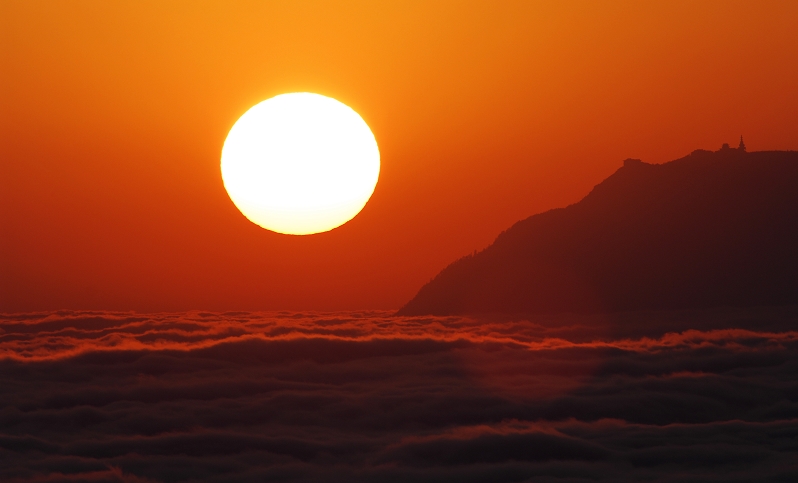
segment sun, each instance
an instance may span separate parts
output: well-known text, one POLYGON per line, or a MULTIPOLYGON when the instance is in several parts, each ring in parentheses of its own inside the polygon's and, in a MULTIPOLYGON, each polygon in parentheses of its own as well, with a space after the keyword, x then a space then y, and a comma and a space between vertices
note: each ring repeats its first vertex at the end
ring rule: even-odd
POLYGON ((221 159, 221 172, 224 185, 235 206, 252 222, 268 230, 284 234, 305 235, 329 231, 351 220, 362 210, 374 191, 380 171, 380 155, 373 133, 359 114, 344 104, 332 98, 312 93, 288 93, 261 102, 244 113, 232 127, 224 143, 221 159))

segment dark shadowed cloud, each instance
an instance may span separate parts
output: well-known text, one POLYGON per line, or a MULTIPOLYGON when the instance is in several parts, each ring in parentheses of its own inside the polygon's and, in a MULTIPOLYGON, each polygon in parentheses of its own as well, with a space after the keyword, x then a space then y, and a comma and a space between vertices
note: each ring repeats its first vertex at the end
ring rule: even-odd
POLYGON ((386 482, 425 481, 670 481, 677 477, 683 481, 793 481, 798 475, 798 340, 795 308, 621 314, 613 316, 558 316, 528 320, 445 317, 394 317, 384 313, 301 314, 293 313, 230 313, 138 314, 67 312, 2 316, 0 332, 0 480, 63 482, 311 481, 386 482))

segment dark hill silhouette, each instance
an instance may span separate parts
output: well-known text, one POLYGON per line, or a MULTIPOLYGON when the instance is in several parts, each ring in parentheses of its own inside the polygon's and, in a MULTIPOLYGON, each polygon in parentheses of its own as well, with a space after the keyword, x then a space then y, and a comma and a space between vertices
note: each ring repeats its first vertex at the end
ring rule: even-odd
POLYGON ((499 235, 493 244, 483 251, 457 260, 432 279, 399 311, 399 315, 504 313, 609 312, 636 310, 661 310, 723 306, 749 306, 798 304, 798 151, 747 152, 725 146, 718 152, 698 150, 681 159, 656 166, 631 159, 576 204, 528 217, 499 235))

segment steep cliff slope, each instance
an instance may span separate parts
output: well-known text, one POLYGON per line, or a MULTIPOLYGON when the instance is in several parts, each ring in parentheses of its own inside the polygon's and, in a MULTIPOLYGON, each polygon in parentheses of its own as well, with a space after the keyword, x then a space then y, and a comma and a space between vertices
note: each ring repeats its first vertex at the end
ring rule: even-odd
POLYGON ((733 148, 714 152, 699 150, 681 159, 656 166, 631 159, 576 204, 528 217, 502 233, 488 249, 453 262, 420 290, 398 313, 407 315, 430 314, 594 312, 649 309, 798 304, 798 152, 743 152, 733 148))

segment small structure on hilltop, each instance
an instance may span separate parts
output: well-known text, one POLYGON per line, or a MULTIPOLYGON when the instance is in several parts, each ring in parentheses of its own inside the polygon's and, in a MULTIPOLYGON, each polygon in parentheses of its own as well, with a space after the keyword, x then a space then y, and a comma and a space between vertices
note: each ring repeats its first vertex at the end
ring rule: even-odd
MULTIPOLYGON (((743 137, 741 134, 740 141, 740 142, 736 150, 742 152, 746 152, 746 147, 743 141, 743 137)), ((727 143, 723 143, 720 149, 721 152, 728 152, 734 149, 734 148, 729 147, 731 146, 727 143)))

